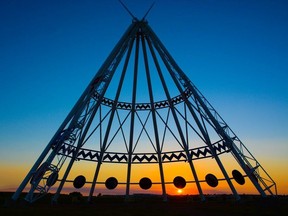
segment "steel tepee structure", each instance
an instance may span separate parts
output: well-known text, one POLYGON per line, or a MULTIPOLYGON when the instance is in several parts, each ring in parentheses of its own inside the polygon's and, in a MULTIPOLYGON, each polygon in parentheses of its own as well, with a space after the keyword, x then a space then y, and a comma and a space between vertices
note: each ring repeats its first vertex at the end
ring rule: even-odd
POLYGON ((85 185, 89 201, 99 188, 111 190, 120 186, 125 189, 121 191, 128 197, 133 191, 148 190, 152 187, 157 186, 165 201, 167 197, 167 187, 172 186, 177 188, 194 187, 197 194, 205 201, 206 187, 214 189, 221 183, 239 200, 240 196, 237 187, 249 182, 250 186, 263 197, 277 194, 276 184, 260 164, 223 119, 180 68, 144 18, 140 20, 135 18, 98 71, 29 172, 13 196, 12 200, 17 200, 24 189, 28 187, 28 192, 25 198, 28 202, 33 202, 46 194, 53 189, 54 193, 53 199, 56 203, 60 194, 67 185, 80 189, 85 185), (172 164, 176 175, 168 168, 172 164), (183 165, 184 169, 179 167, 183 165))

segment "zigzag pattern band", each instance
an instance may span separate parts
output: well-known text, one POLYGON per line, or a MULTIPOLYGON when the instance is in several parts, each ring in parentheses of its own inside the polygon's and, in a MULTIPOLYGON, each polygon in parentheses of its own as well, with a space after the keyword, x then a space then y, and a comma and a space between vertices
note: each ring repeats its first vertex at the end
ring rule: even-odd
MULTIPOLYGON (((165 152, 161 153, 161 159, 163 163, 170 162, 187 161, 187 156, 184 150, 183 151, 165 152)), ((132 155, 132 163, 158 163, 159 161, 157 153, 138 153, 132 155)), ((102 162, 119 163, 128 163, 128 153, 119 153, 107 152, 103 154, 102 162)), ((208 146, 204 146, 188 150, 192 160, 202 159, 204 158, 213 157, 212 153, 208 146)), ((77 155, 76 160, 99 161, 100 157, 100 152, 98 151, 86 149, 80 149, 77 155)), ((68 157, 72 157, 75 153, 76 148, 68 144, 63 144, 57 153, 60 155, 64 155, 68 157)), ((223 143, 218 142, 212 145, 217 155, 227 152, 230 149, 223 143)))
MULTIPOLYGON (((136 110, 150 110, 151 108, 151 104, 149 103, 137 103, 135 106, 136 110)), ((129 110, 132 108, 132 104, 131 103, 123 102, 118 102, 116 106, 119 109, 129 110)), ((169 102, 166 100, 167 101, 163 101, 155 102, 154 105, 156 109, 164 108, 169 106, 169 102)), ((115 101, 112 100, 104 97, 101 102, 104 105, 112 107, 115 102, 115 101)), ((179 103, 183 101, 184 99, 182 95, 178 95, 178 96, 172 98, 171 100, 174 105, 179 103)), ((184 93, 185 97, 187 98, 191 96, 192 92, 191 90, 187 89, 186 89, 184 93)), ((99 99, 99 95, 96 91, 94 95, 95 100, 97 100, 99 99)))

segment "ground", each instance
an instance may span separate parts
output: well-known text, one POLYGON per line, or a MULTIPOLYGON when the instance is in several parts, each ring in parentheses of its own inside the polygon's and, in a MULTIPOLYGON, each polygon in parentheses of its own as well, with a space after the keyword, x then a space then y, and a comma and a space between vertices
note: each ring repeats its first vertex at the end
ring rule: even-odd
POLYGON ((0 208, 0 215, 4 216, 9 215, 9 216, 18 215, 40 216, 50 215, 48 216, 67 215, 72 216, 77 215, 86 216, 96 215, 107 216, 111 215, 116 216, 169 216, 187 216, 191 215, 212 216, 218 215, 225 216, 232 215, 247 216, 251 215, 270 216, 275 215, 279 216, 283 215, 287 215, 288 209, 288 196, 279 196, 275 198, 269 197, 264 199, 258 196, 242 196, 241 201, 235 201, 232 196, 226 195, 208 196, 205 202, 200 201, 197 196, 169 196, 167 203, 157 196, 137 195, 132 197, 128 200, 121 196, 107 196, 95 197, 91 203, 87 203, 85 197, 78 197, 66 195, 61 196, 58 203, 51 205, 51 196, 47 195, 44 199, 40 200, 33 204, 27 204, 21 199, 16 203, 10 203, 9 200, 11 193, 0 193, 0 200, 2 204, 0 208))

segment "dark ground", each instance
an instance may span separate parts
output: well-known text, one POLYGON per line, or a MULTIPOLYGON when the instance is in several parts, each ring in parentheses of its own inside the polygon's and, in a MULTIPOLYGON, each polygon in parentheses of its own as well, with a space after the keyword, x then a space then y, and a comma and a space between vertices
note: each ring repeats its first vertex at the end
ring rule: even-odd
POLYGON ((169 196, 168 202, 163 202, 159 196, 138 195, 131 197, 128 201, 122 196, 107 196, 95 197, 93 201, 88 204, 85 197, 77 197, 69 195, 62 195, 56 205, 50 205, 51 195, 47 195, 33 204, 26 204, 22 198, 14 204, 9 202, 12 193, 0 193, 0 200, 1 204, 0 211, 1 216, 25 215, 34 216, 55 216, 60 215, 64 216, 68 215, 86 216, 97 215, 106 216, 110 215, 117 216, 183 216, 206 216, 210 215, 217 216, 233 215, 246 216, 252 215, 255 216, 288 215, 288 196, 283 196, 263 198, 259 196, 250 196, 252 195, 241 196, 241 200, 237 201, 229 195, 206 196, 206 202, 201 202, 197 196, 169 196))

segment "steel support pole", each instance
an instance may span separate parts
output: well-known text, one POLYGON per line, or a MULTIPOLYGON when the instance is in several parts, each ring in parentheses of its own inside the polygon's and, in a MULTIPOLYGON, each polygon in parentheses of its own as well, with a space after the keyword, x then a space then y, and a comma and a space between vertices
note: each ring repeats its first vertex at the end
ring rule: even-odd
POLYGON ((151 107, 152 116, 155 139, 157 151, 158 161, 160 175, 161 181, 162 190, 163 200, 166 201, 167 201, 167 196, 166 191, 164 174, 162 161, 160 144, 159 139, 158 129, 156 115, 154 103, 153 91, 151 81, 149 66, 148 61, 147 52, 145 42, 144 36, 145 37, 147 36, 144 34, 142 34, 141 39, 142 43, 142 47, 144 59, 146 75, 150 101, 151 107))
POLYGON ((139 33, 140 29, 138 29, 138 31, 136 35, 136 48, 135 52, 134 69, 133 85, 132 96, 131 118, 130 125, 129 147, 128 150, 127 172, 126 189, 126 199, 130 198, 129 197, 130 191, 131 168, 132 160, 133 148, 134 136, 134 132, 135 112, 136 95, 137 87, 138 68, 139 54, 139 33))

